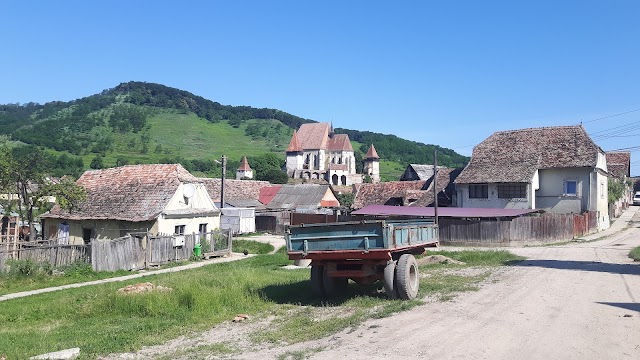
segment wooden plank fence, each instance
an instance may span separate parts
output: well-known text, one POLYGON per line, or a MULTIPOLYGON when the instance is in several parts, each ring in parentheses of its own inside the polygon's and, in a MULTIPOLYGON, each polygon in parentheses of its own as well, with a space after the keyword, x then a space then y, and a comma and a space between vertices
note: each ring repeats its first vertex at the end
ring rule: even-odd
POLYGON ((92 267, 94 271, 138 270, 145 267, 144 248, 142 243, 143 239, 129 234, 123 237, 111 240, 96 240, 92 241, 92 267))
POLYGON ((4 244, 0 244, 0 270, 4 269, 7 260, 29 260, 39 264, 49 264, 54 267, 65 266, 80 262, 89 263, 91 252, 89 245, 60 245, 49 241, 37 242, 23 242, 12 242, 9 247, 4 244))
POLYGON ((444 244, 475 245, 484 246, 501 246, 556 242, 564 240, 569 240, 594 230, 596 226, 596 213, 586 213, 581 215, 544 214, 540 216, 527 216, 510 219, 467 219, 439 218, 440 236, 440 242, 444 244))
POLYGON ((219 256, 230 254, 231 250, 231 235, 229 231, 214 231, 204 234, 190 234, 179 236, 185 239, 181 246, 176 246, 176 235, 149 236, 145 234, 135 236, 131 234, 114 240, 98 240, 92 242, 92 267, 96 271, 136 270, 166 264, 170 262, 187 260, 192 257, 194 248, 197 243, 201 244, 204 255, 219 256))

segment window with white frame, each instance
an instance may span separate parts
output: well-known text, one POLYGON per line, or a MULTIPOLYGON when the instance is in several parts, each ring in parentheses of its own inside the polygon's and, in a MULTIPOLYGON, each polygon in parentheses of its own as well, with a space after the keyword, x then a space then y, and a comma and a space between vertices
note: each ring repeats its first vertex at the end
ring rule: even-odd
POLYGON ((566 181, 565 179, 564 194, 566 196, 578 196, 578 182, 577 180, 573 180, 567 179, 566 181))

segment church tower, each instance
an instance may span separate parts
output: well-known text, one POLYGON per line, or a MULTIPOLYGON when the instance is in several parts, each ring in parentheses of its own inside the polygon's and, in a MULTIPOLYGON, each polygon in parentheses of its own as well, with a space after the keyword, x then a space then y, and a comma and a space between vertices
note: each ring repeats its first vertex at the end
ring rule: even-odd
POLYGON ((236 176, 236 180, 247 179, 252 179, 253 177, 253 171, 250 167, 247 160, 246 156, 244 156, 238 169, 237 168, 236 176))
POLYGON ((366 154, 364 159, 363 170, 363 174, 364 176, 368 175, 372 180, 373 183, 377 183, 380 182, 379 160, 380 159, 373 144, 372 143, 366 154))

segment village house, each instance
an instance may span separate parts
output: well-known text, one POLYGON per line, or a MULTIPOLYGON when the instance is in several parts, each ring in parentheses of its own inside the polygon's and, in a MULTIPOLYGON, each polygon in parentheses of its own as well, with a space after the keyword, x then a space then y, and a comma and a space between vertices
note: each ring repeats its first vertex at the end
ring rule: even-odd
MULTIPOLYGON (((349 137, 345 134, 335 134, 330 123, 307 123, 301 125, 298 131, 294 131, 286 152, 286 171, 289 177, 296 179, 315 180, 322 180, 334 185, 350 185, 363 182, 363 174, 356 174, 356 158, 349 137)), ((364 160, 365 173, 375 182, 379 182, 379 158, 372 144, 364 160)))
POLYGON ((619 183, 622 187, 624 189, 620 198, 614 201, 609 200, 611 203, 609 208, 610 216, 616 217, 620 216, 625 209, 633 202, 633 188, 632 183, 630 180, 630 162, 631 156, 630 152, 606 152, 607 169, 611 176, 610 181, 619 183))
POLYGON ((542 209, 552 213, 566 214, 571 213, 596 212, 598 229, 609 228, 608 199, 608 176, 606 160, 604 151, 594 143, 583 127, 579 126, 570 126, 548 127, 496 132, 474 148, 471 160, 455 181, 458 207, 532 209, 542 209))
MULTIPOLYGON (((410 164, 399 181, 354 185, 354 196, 353 209, 359 209, 369 205, 417 206, 422 207, 434 206, 435 200, 435 187, 433 165, 422 165, 410 164), (412 173, 412 177, 406 175, 412 173)), ((458 169, 443 167, 438 167, 437 187, 438 191, 438 206, 445 207, 455 205, 455 188, 453 181, 463 169, 458 169)))
POLYGON ((201 234, 220 228, 220 211, 214 204, 201 179, 196 178, 179 164, 152 164, 150 165, 130 165, 107 169, 87 171, 77 180, 77 184, 85 189, 87 194, 86 200, 71 211, 66 211, 57 206, 41 216, 46 239, 56 239, 59 244, 81 244, 88 243, 93 239, 115 239, 134 232, 147 232, 152 235, 163 234, 201 234))

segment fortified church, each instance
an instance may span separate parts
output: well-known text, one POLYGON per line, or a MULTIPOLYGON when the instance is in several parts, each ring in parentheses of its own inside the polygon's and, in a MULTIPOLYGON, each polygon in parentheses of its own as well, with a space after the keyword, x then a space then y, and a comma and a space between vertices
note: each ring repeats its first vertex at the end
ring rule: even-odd
MULTIPOLYGON (((356 162, 353 149, 348 134, 334 134, 332 125, 328 123, 306 123, 293 133, 291 140, 286 152, 286 170, 288 175, 294 179, 323 180, 333 185, 340 185, 345 186, 362 183, 364 175, 356 173, 356 162)), ((380 182, 379 165, 379 157, 372 143, 364 159, 363 170, 365 175, 369 175, 374 183, 380 182)))

